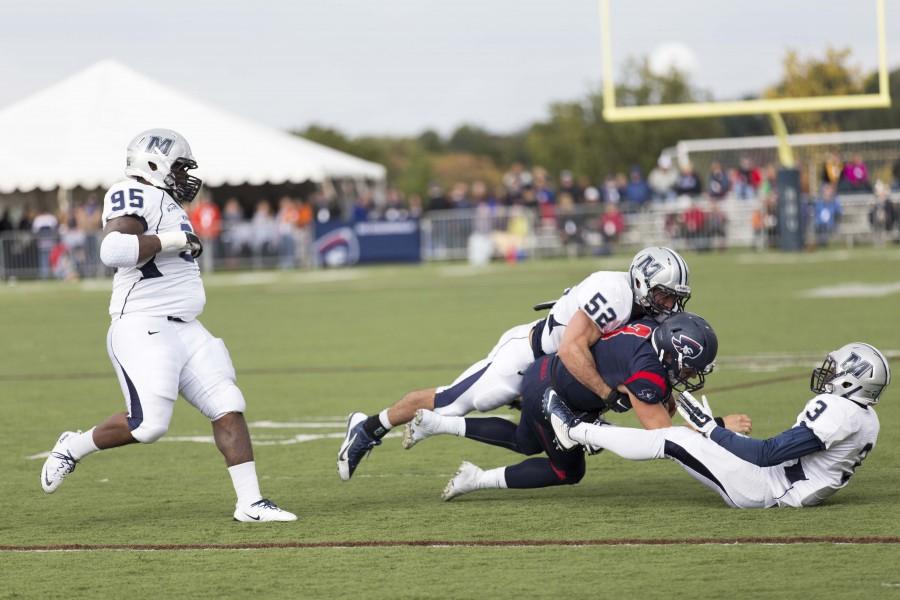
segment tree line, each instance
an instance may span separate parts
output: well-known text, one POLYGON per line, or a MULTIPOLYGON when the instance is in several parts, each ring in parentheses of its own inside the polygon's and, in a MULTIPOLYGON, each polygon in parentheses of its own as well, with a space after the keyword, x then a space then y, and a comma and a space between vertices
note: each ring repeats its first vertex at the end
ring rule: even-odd
MULTIPOLYGON (((349 137, 335 128, 314 124, 294 134, 387 166, 390 184, 407 194, 424 194, 433 182, 446 188, 458 181, 483 181, 490 185, 499 185, 503 173, 515 162, 530 166, 540 165, 556 176, 565 169, 599 183, 607 174, 626 171, 637 164, 646 174, 655 163, 660 151, 682 140, 771 134, 768 116, 742 116, 702 119, 609 123, 602 118, 603 100, 599 89, 577 100, 551 103, 545 118, 513 133, 496 133, 478 125, 462 124, 446 138, 431 129, 410 137, 372 136, 349 137)), ((823 57, 803 57, 791 50, 783 58, 780 80, 756 97, 794 97, 878 92, 877 72, 865 73, 852 63, 852 50, 828 48, 823 57)), ((615 95, 620 105, 698 102, 714 99, 708 91, 696 87, 686 73, 673 69, 666 73, 653 72, 647 59, 630 60, 615 95)), ((893 128, 900 127, 900 101, 895 101, 889 109, 785 114, 786 125, 791 133, 893 128)), ((900 68, 890 72, 891 98, 900 98, 900 68)))

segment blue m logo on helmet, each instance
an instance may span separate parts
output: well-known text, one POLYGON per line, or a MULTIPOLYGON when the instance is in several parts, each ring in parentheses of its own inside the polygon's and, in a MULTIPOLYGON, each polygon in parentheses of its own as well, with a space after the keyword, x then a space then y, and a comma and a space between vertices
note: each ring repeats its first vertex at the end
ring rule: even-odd
POLYGON ((164 155, 168 155, 171 150, 174 143, 173 139, 156 136, 151 136, 148 141, 146 150, 148 153, 157 152, 164 155))
POLYGON ((861 378, 865 376, 870 376, 874 373, 874 368, 872 364, 862 359, 859 355, 854 352, 851 352, 850 356, 842 362, 841 367, 843 373, 850 374, 857 378, 861 378))
POLYGON ((663 269, 663 265, 655 261, 653 256, 647 253, 646 255, 637 259, 633 267, 637 269, 643 274, 643 276, 649 280, 663 269))

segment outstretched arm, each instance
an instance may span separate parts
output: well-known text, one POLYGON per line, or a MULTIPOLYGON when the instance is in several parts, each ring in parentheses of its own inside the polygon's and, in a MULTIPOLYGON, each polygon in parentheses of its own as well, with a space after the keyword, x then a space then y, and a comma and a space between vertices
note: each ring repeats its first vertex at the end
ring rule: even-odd
POLYGON ((564 366, 579 382, 601 398, 606 399, 612 390, 598 373, 590 347, 600 339, 601 332, 597 325, 582 311, 577 310, 566 326, 566 330, 560 343, 558 355, 564 366))
POLYGON ((744 460, 763 467, 776 465, 786 461, 795 459, 825 449, 823 442, 805 425, 801 424, 783 432, 774 437, 762 440, 741 436, 725 428, 717 427, 710 432, 709 438, 730 452, 744 460))
POLYGON ((666 403, 661 403, 651 404, 638 399, 632 392, 623 386, 618 389, 627 391, 634 412, 644 429, 658 429, 672 426, 671 418, 666 403))
POLYGON ((753 464, 764 467, 776 465, 788 460, 796 459, 811 453, 824 449, 824 443, 804 424, 798 425, 772 438, 759 440, 743 436, 723 427, 713 418, 711 409, 705 395, 699 401, 688 392, 680 392, 676 398, 678 410, 684 419, 696 430, 738 457, 753 464))

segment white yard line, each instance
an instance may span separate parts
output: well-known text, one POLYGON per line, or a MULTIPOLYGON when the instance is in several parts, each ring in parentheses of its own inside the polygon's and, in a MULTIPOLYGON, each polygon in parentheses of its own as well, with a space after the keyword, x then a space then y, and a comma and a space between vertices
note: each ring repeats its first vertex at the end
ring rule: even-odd
POLYGON ((870 283, 861 283, 849 282, 841 284, 810 289, 799 293, 798 296, 804 298, 878 298, 900 293, 900 282, 872 284, 870 283))

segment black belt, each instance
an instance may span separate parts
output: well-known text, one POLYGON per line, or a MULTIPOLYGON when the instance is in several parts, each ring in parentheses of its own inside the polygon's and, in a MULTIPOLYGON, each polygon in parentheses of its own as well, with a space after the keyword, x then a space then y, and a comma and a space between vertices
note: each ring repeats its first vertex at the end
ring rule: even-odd
POLYGON ((187 323, 183 319, 179 317, 167 316, 167 320, 169 321, 181 323, 187 323))
POLYGON ((790 483, 793 484, 799 481, 802 481, 807 479, 800 460, 798 460, 796 464, 790 466, 784 467, 784 471, 787 478, 790 483))

